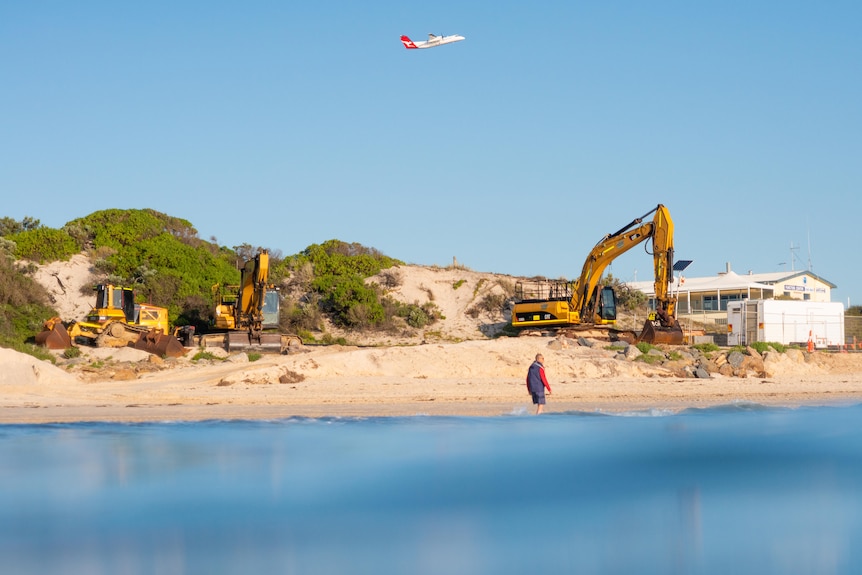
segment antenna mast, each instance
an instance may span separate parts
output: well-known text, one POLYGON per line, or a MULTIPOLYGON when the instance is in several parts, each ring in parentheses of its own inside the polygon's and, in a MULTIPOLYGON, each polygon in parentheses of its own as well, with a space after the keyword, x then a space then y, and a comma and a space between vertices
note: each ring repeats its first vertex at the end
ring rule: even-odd
POLYGON ((800 250, 799 249, 799 246, 794 246, 793 242, 791 241, 790 245, 791 261, 791 271, 795 271, 795 262, 797 258, 796 251, 800 250))

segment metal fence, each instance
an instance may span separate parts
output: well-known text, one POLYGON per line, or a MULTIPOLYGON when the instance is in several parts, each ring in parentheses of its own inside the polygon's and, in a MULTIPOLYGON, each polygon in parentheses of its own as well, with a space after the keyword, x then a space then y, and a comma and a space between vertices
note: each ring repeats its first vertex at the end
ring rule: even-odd
POLYGON ((845 315, 845 343, 850 344, 855 344, 858 349, 861 343, 862 345, 862 316, 849 316, 845 315))

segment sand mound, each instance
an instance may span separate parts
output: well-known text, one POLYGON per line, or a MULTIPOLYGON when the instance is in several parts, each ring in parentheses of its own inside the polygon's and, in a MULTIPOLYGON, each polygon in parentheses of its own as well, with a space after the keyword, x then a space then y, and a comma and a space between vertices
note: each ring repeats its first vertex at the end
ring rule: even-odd
MULTIPOLYGON (((561 349, 552 349, 553 338, 502 338, 494 340, 453 343, 439 343, 416 346, 367 348, 348 348, 337 346, 317 349, 310 353, 282 357, 276 361, 283 367, 312 379, 347 377, 389 377, 423 379, 519 379, 525 377, 526 371, 536 354, 542 352, 546 357, 546 365, 550 376, 557 380, 607 377, 628 378, 668 375, 667 370, 640 362, 628 362, 615 359, 615 352, 578 346, 561 349)), ((260 379, 254 372, 270 370, 269 366, 247 366, 241 379, 260 379)))
POLYGON ((77 381, 76 377, 47 362, 28 355, 4 348, 0 348, 0 363, 4 368, 0 371, 0 385, 57 384, 73 383, 77 381))
MULTIPOLYGON (((438 325, 432 325, 429 329, 439 329, 451 337, 463 339, 481 339, 502 329, 509 319, 499 312, 489 312, 483 309, 482 304, 486 297, 505 295, 508 287, 514 284, 514 279, 510 276, 472 271, 460 268, 433 268, 417 266, 401 266, 383 271, 383 274, 400 274, 401 284, 387 291, 388 295, 400 301, 421 304, 431 302, 438 308, 443 316, 438 325)), ((369 280, 384 286, 379 275, 369 280)))
POLYGON ((38 266, 33 278, 48 291, 51 303, 63 320, 68 321, 83 319, 90 310, 95 298, 83 294, 82 289, 92 284, 92 268, 86 255, 82 254, 73 255, 68 261, 58 261, 38 266))

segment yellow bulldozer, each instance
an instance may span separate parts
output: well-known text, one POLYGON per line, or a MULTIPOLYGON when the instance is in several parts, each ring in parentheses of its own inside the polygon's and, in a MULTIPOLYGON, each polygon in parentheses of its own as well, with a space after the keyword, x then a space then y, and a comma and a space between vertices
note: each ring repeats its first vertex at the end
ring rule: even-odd
POLYGON ((73 346, 77 341, 84 340, 97 347, 124 347, 131 346, 160 356, 179 357, 185 354, 184 346, 170 332, 167 309, 153 305, 136 303, 133 289, 109 284, 101 284, 95 287, 96 304, 83 320, 66 324, 57 316, 44 322, 43 330, 35 336, 36 343, 51 349, 66 349, 73 346))

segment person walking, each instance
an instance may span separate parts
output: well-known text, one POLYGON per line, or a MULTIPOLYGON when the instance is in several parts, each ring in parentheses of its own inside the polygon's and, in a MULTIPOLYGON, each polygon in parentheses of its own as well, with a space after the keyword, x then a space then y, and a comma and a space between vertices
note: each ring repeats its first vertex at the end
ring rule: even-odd
POLYGON ((528 391, 531 395, 533 402, 537 407, 536 415, 543 413, 545 402, 545 389, 548 395, 552 393, 551 388, 546 378, 544 366, 544 356, 540 353, 536 355, 535 360, 531 365, 528 370, 526 381, 528 391))

